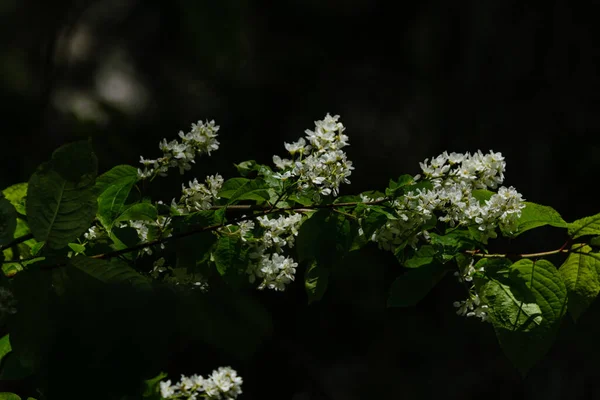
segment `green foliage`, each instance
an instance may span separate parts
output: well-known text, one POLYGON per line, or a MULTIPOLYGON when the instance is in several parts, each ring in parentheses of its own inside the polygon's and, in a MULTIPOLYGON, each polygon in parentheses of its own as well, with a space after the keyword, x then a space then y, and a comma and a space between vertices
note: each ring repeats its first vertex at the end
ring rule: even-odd
POLYGON ((10 336, 11 335, 7 334, 0 338, 0 365, 2 365, 2 361, 5 356, 12 351, 12 349, 10 343, 10 336))
MULTIPOLYGON (((121 164, 97 177, 97 161, 89 142, 75 142, 55 150, 50 161, 41 165, 26 182, 5 189, 0 200, 0 244, 2 248, 3 294, 7 299, 6 333, 0 340, 1 379, 33 379, 45 392, 58 377, 75 375, 73 387, 60 387, 69 394, 89 385, 96 375, 120 382, 114 387, 131 388, 104 364, 105 353, 115 357, 131 351, 122 361, 144 380, 139 396, 159 400, 158 384, 168 375, 159 372, 182 337, 188 343, 201 344, 236 360, 249 360, 272 333, 273 321, 261 301, 246 292, 256 279, 280 273, 289 281, 302 280, 309 304, 343 296, 342 304, 362 307, 369 312, 383 308, 387 296, 387 307, 409 307, 418 304, 450 271, 454 271, 465 290, 466 300, 458 303, 458 314, 489 321, 506 356, 525 375, 551 347, 567 307, 575 321, 588 309, 600 291, 600 214, 567 223, 554 208, 528 202, 514 223, 514 232, 503 231, 497 225, 485 226, 485 206, 491 204, 494 191, 477 189, 470 193, 480 204, 468 205, 473 216, 455 220, 434 207, 426 209, 436 199, 427 198, 405 214, 402 208, 440 183, 433 179, 418 179, 406 174, 390 182, 385 190, 337 197, 317 187, 321 178, 283 177, 268 166, 249 161, 234 165, 241 176, 226 180, 215 195, 197 192, 189 199, 199 212, 146 199, 136 168, 121 164), (568 240, 561 248, 535 254, 488 253, 488 241, 500 235, 512 238, 543 225, 567 230, 568 240), (384 249, 399 266, 391 271, 368 258, 384 249), (65 346, 71 359, 62 370, 50 368, 65 346), (559 270, 544 257, 567 255, 559 270), (370 243, 382 232, 390 234, 390 242, 370 243), (92 378, 81 375, 80 365, 90 365, 92 378), (10 311, 10 293, 17 299, 18 313, 10 311)), ((295 162, 307 155, 296 155, 295 162)))
POLYGON ((82 272, 91 277, 105 284, 124 284, 129 285, 133 288, 144 291, 151 290, 152 286, 148 279, 130 267, 125 263, 117 259, 111 260, 104 260, 94 259, 83 256, 76 256, 69 260, 68 266, 82 272))
POLYGON ((516 231, 511 236, 517 236, 524 232, 534 228, 546 225, 562 228, 567 228, 567 223, 562 218, 558 212, 551 207, 529 202, 525 202, 525 207, 522 211, 521 217, 519 218, 516 231))
POLYGON ((227 235, 218 239, 213 255, 217 270, 222 277, 229 283, 236 287, 240 285, 244 276, 245 278, 245 271, 249 262, 248 255, 248 247, 244 246, 241 238, 236 235, 227 235))
POLYGON ((447 272, 443 265, 437 262, 431 262, 418 268, 409 270, 399 277, 392 283, 387 303, 388 307, 408 307, 413 306, 423 299, 440 280, 444 277, 447 272))
POLYGON ((76 142, 62 147, 55 151, 50 162, 41 165, 29 180, 26 209, 29 226, 34 236, 37 241, 45 241, 48 248, 57 249, 65 247, 88 229, 96 214, 97 207, 94 186, 97 168, 97 160, 88 142, 76 142))
POLYGON ((20 214, 25 215, 26 213, 26 200, 28 183, 18 183, 7 188, 2 191, 2 193, 7 200, 13 205, 16 211, 20 214))
POLYGON ((16 212, 14 206, 6 199, 0 196, 0 246, 9 243, 13 238, 13 236, 17 227, 17 218, 16 212))
POLYGON ((582 236, 591 235, 600 235, 600 214, 595 214, 597 215, 587 217, 580 219, 568 224, 568 232, 571 237, 575 239, 582 236))
POLYGON ((561 276, 566 286, 569 295, 568 310, 576 321, 587 309, 597 296, 600 291, 600 253, 592 252, 591 246, 583 246, 579 243, 571 247, 572 252, 561 266, 559 270, 561 276))
POLYGON ((509 268, 499 271, 487 281, 477 283, 482 299, 490 306, 490 318, 501 346, 507 356, 524 375, 551 347, 561 320, 566 310, 567 300, 567 289, 559 273, 551 263, 545 260, 533 261, 524 258, 509 266, 505 260, 496 262, 500 266, 509 268))
POLYGON ((321 300, 326 291, 329 279, 330 272, 326 267, 316 261, 313 261, 306 270, 304 280, 305 288, 308 298, 308 304, 321 300))
POLYGON ((269 200, 271 196, 268 190, 268 186, 264 180, 260 179, 233 178, 224 182, 221 190, 219 191, 218 196, 229 200, 228 204, 232 204, 235 201, 248 200, 252 200, 256 201, 260 204, 266 200, 269 200))

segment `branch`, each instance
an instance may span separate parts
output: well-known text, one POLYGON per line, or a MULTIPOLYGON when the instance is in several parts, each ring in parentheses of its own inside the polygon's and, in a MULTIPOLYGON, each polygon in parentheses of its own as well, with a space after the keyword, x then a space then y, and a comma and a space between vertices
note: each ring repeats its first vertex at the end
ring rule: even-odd
POLYGON ((29 234, 15 238, 14 240, 7 244, 0 246, 0 251, 2 251, 10 248, 26 241, 34 238, 33 234, 29 232, 29 234))

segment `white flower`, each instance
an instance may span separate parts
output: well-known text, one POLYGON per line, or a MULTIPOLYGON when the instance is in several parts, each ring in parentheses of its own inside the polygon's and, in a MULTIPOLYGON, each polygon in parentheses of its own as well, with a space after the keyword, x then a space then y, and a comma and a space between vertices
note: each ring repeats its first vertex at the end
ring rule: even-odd
POLYGON ((175 388, 171 386, 171 381, 167 379, 166 383, 165 381, 161 381, 159 385, 160 389, 161 395, 163 398, 167 399, 175 395, 175 388))
POLYGON ((303 153, 305 149, 306 145, 306 142, 304 138, 300 138, 297 142, 289 143, 285 143, 284 141, 284 146, 288 152, 292 155, 293 155, 298 152, 303 153))
POLYGON ((90 227, 89 230, 85 233, 84 234, 84 238, 87 240, 91 241, 97 239, 101 232, 101 229, 97 226, 93 225, 95 226, 90 227))
POLYGON ((191 131, 185 134, 180 130, 179 135, 181 142, 174 140, 168 142, 164 138, 159 144, 159 149, 163 152, 163 156, 155 160, 145 160, 141 155, 140 162, 144 167, 144 169, 138 169, 138 178, 143 179, 156 175, 165 176, 169 168, 177 167, 182 175, 187 170, 191 170, 191 164, 195 163, 195 155, 206 154, 210 155, 212 151, 217 150, 219 146, 219 142, 216 139, 219 127, 214 124, 214 121, 206 122, 199 121, 191 124, 191 131))
POLYGON ((348 137, 342 133, 345 129, 341 122, 338 122, 339 116, 332 116, 327 114, 323 121, 315 121, 315 131, 306 130, 306 139, 300 138, 296 143, 284 143, 285 148, 293 157, 297 152, 305 157, 293 160, 283 159, 277 155, 273 156, 273 161, 277 168, 283 171, 273 175, 278 179, 285 180, 293 177, 298 179, 298 187, 302 191, 316 190, 317 194, 326 196, 332 194, 337 197, 339 190, 339 186, 343 183, 351 183, 348 179, 353 169, 352 162, 347 160, 346 153, 340 149, 348 145, 348 137), (306 144, 307 140, 310 144, 306 144))
POLYGON ((218 194, 224 182, 223 176, 216 174, 207 177, 204 184, 198 182, 197 178, 189 182, 189 188, 182 184, 182 194, 180 199, 177 203, 173 198, 171 205, 175 209, 181 214, 188 214, 198 211, 210 209, 213 205, 214 201, 218 198, 218 194))

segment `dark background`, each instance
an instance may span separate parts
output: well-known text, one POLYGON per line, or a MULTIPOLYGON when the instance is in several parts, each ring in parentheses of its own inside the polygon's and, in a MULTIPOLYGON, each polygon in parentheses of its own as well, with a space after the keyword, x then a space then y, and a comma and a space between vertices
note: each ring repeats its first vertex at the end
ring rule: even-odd
MULTIPOLYGON (((590 2, 548 2, 536 7, 517 1, 447 1, 381 2, 365 0, 250 1, 140 0, 30 1, 0 0, 0 92, 2 147, 0 187, 22 182, 61 144, 92 136, 102 172, 117 164, 137 164, 140 154, 150 159, 159 156, 158 141, 172 138, 198 120, 215 119, 220 127, 221 150, 203 159, 185 176, 174 175, 156 183, 155 194, 165 202, 176 196, 183 182, 218 172, 229 178, 234 175, 233 163, 253 159, 267 164, 273 154, 284 154, 283 141, 294 141, 328 112, 340 115, 352 143, 347 152, 356 168, 343 194, 384 188, 389 178, 419 173, 418 162, 445 151, 501 151, 507 160, 506 186, 514 185, 527 200, 553 206, 568 221, 599 212, 595 188, 600 168, 599 74, 597 16, 590 2)), ((462 297, 459 286, 449 276, 417 308, 384 310, 385 266, 366 265, 373 273, 331 291, 319 305, 306 306, 301 284, 289 294, 264 294, 265 303, 273 306, 277 334, 246 367, 238 367, 245 379, 243 398, 346 399, 389 398, 423 399, 443 396, 449 399, 490 398, 573 399, 600 398, 596 306, 575 325, 566 317, 557 345, 524 380, 502 355, 490 326, 456 316, 451 302, 462 297)), ((520 243, 530 251, 550 250, 562 245, 562 237, 548 229, 520 243)))

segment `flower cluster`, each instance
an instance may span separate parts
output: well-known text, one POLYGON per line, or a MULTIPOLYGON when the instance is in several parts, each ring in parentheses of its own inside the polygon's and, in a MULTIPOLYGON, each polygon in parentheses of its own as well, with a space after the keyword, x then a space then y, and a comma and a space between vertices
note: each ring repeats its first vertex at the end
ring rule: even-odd
POLYGON ((182 184, 182 194, 179 203, 172 199, 171 207, 180 214, 188 214, 198 211, 210 209, 213 205, 214 200, 218 198, 217 195, 223 184, 224 180, 222 176, 216 173, 214 176, 208 176, 205 181, 205 184, 199 183, 195 177, 193 181, 189 181, 189 187, 187 188, 182 184))
MULTIPOLYGON (((171 218, 160 215, 155 221, 143 220, 133 220, 121 222, 117 227, 126 227, 128 226, 135 229, 140 240, 140 243, 145 243, 157 237, 168 237, 172 235, 172 229, 170 225, 171 218)), ((149 255, 153 254, 151 247, 145 247, 142 252, 149 255)), ((160 247, 164 250, 164 244, 161 243, 160 247)))
POLYGON ((429 162, 427 158, 421 165, 424 177, 432 188, 420 188, 409 192, 399 199, 394 200, 393 204, 398 215, 398 219, 389 221, 384 227, 374 233, 372 239, 385 249, 392 249, 406 242, 414 247, 419 236, 427 236, 427 232, 418 228, 424 224, 436 213, 441 221, 446 222, 451 226, 476 226, 483 240, 496 237, 496 227, 510 232, 515 229, 515 224, 525 206, 521 195, 512 187, 501 187, 489 199, 482 201, 475 197, 474 191, 482 189, 495 189, 503 182, 505 165, 504 159, 500 153, 491 152, 485 155, 479 151, 474 154, 443 153, 429 162))
POLYGON ((243 382, 242 378, 238 376, 236 371, 229 367, 221 367, 212 372, 206 379, 199 375, 193 375, 189 377, 182 375, 179 382, 172 385, 170 379, 165 382, 160 382, 160 390, 161 396, 165 399, 181 399, 194 400, 200 397, 217 400, 223 400, 236 399, 242 392, 241 386, 243 382))
POLYGON ((179 132, 180 142, 173 140, 167 143, 166 139, 159 143, 159 148, 163 152, 163 156, 157 159, 145 159, 140 156, 140 163, 144 166, 144 170, 138 168, 138 176, 142 179, 153 177, 157 174, 161 176, 166 176, 169 168, 178 167, 181 174, 185 171, 191 169, 191 163, 194 163, 196 155, 201 154, 206 154, 210 155, 211 151, 218 150, 219 144, 216 138, 220 126, 216 126, 214 121, 206 122, 199 121, 191 124, 191 131, 185 134, 181 131, 179 132))
POLYGON ((482 322, 488 320, 488 306, 482 303, 479 295, 475 293, 471 293, 467 300, 459 301, 453 303, 454 307, 458 308, 457 313, 458 315, 470 317, 473 316, 480 318, 482 322))
POLYGON ((302 218, 302 214, 293 214, 288 216, 281 215, 277 218, 270 219, 266 216, 258 217, 257 220, 259 224, 264 230, 263 235, 251 243, 251 250, 250 257, 253 262, 249 266, 247 270, 250 283, 254 283, 257 278, 262 279, 257 289, 262 289, 267 288, 279 291, 285 290, 286 285, 293 281, 298 264, 290 257, 282 255, 284 247, 292 248, 294 244, 302 218))
POLYGON ((339 116, 327 114, 323 120, 315 121, 315 131, 306 130, 306 141, 303 137, 293 143, 283 143, 293 159, 283 159, 277 155, 273 156, 273 162, 280 171, 275 174, 276 178, 284 180, 292 178, 296 178, 300 190, 305 191, 316 189, 318 195, 331 195, 338 196, 340 183, 351 183, 348 179, 353 169, 352 162, 347 160, 346 153, 340 149, 348 146, 348 136, 342 133, 345 129, 342 123, 338 122, 339 116))

